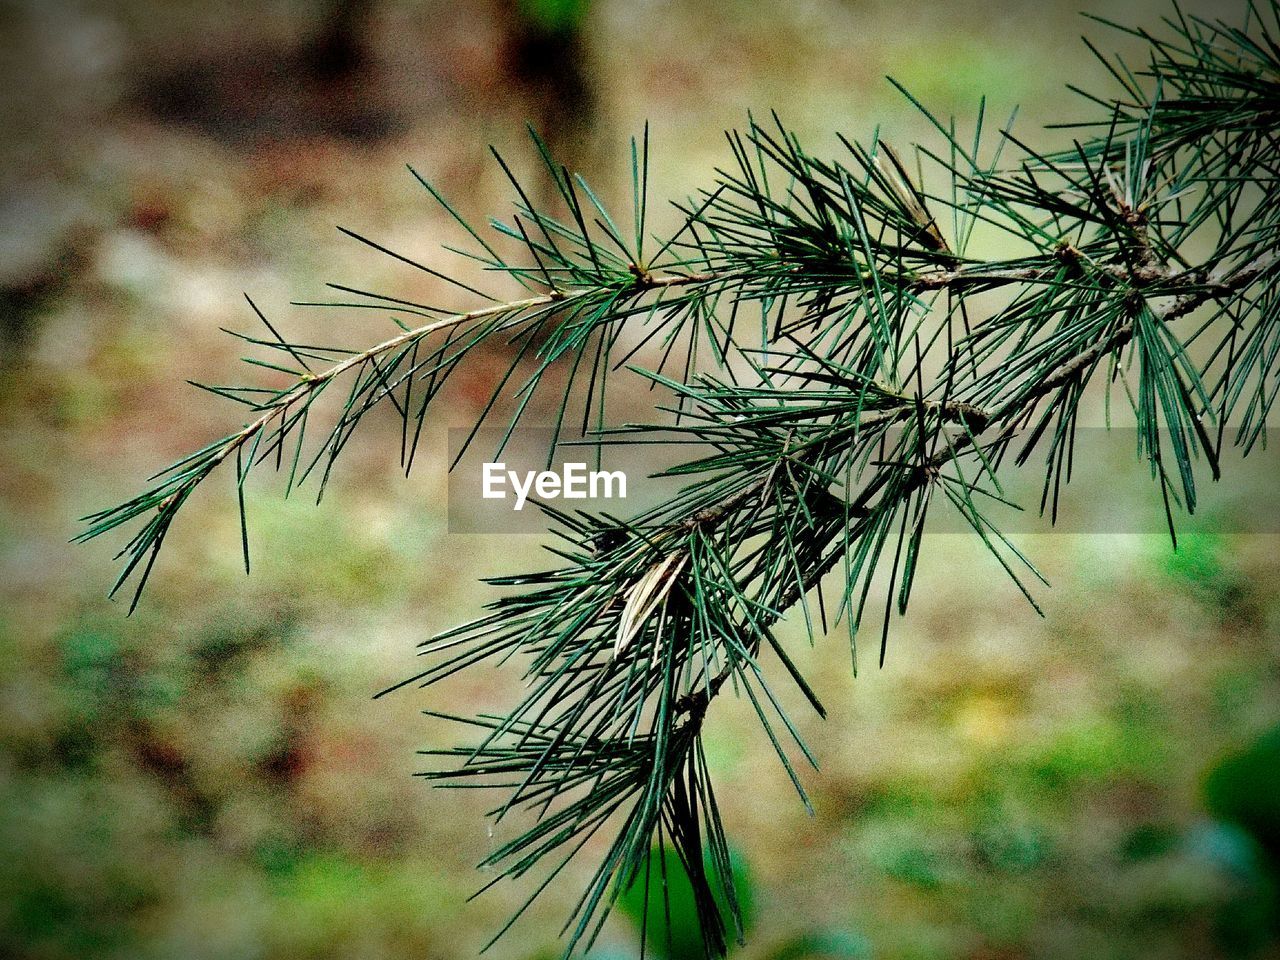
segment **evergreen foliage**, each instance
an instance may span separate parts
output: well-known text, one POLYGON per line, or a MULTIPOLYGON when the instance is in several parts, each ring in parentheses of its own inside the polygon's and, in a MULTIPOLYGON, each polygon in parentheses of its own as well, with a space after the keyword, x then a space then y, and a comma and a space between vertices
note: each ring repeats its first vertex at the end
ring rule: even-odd
POLYGON ((891 622, 908 608, 930 511, 956 511, 1030 600, 1038 572, 990 519, 1009 469, 1043 469, 1042 510, 1054 515, 1070 475, 1079 411, 1092 390, 1129 406, 1172 532, 1176 512, 1193 510, 1204 474, 1217 479, 1223 446, 1256 447, 1280 388, 1280 25, 1275 1, 1249 6, 1240 27, 1172 13, 1159 35, 1138 31, 1150 54, 1141 70, 1100 55, 1116 84, 1107 94, 1084 94, 1093 119, 1063 134, 1060 152, 1037 152, 1006 127, 993 131, 980 106, 968 131, 912 100, 937 136, 902 155, 876 135, 827 157, 810 153, 776 116, 728 134, 728 163, 711 186, 683 203, 680 229, 658 238, 648 230, 648 134, 632 145, 632 208, 619 217, 535 140, 564 212, 539 210, 500 156, 518 200, 491 237, 465 221, 430 183, 421 184, 456 219, 472 246, 460 253, 524 289, 511 301, 357 237, 481 302, 466 313, 341 286, 342 305, 394 313, 402 329, 371 348, 292 343, 260 312, 263 335, 237 335, 268 358, 247 361, 289 378, 281 387, 205 385, 204 389, 245 406, 245 425, 164 469, 138 497, 87 517, 86 540, 136 522, 116 585, 137 600, 174 520, 195 490, 224 463, 234 463, 248 568, 244 483, 255 466, 273 464, 291 488, 312 476, 322 494, 340 454, 370 409, 391 406, 402 421, 399 460, 408 471, 433 399, 474 350, 488 342, 512 344, 512 359, 480 421, 487 420, 504 394, 514 397, 513 430, 553 368, 567 372, 556 433, 584 430, 599 444, 695 440, 705 452, 672 471, 687 482, 666 503, 631 518, 546 511, 557 538, 554 568, 491 580, 506 589, 487 615, 423 643, 426 666, 404 684, 429 685, 484 662, 521 661, 529 684, 507 715, 453 718, 476 735, 467 745, 424 751, 441 762, 424 776, 443 785, 503 790, 493 819, 520 818, 521 831, 486 857, 497 881, 535 876, 530 902, 586 847, 596 867, 567 925, 566 953, 587 948, 622 892, 643 884, 643 903, 677 871, 692 887, 708 956, 720 955, 741 927, 730 855, 701 739, 711 703, 728 690, 749 702, 804 803, 798 760, 813 761, 773 690, 779 678, 796 685, 819 714, 823 708, 773 630, 793 607, 814 637, 841 623, 854 641, 870 617, 881 663, 891 622), (605 400, 617 374, 657 387, 652 423, 611 425, 605 400), (634 366, 643 344, 662 346, 657 370, 634 366), (336 417, 326 419, 318 398, 344 390, 336 417), (974 238, 1014 253, 992 257, 974 238))

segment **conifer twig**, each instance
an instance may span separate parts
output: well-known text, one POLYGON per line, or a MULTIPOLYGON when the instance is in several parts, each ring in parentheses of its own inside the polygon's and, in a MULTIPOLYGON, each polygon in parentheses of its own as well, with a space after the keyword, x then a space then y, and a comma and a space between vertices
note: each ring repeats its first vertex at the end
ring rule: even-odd
POLYGON ((290 378, 286 387, 205 386, 250 410, 249 423, 158 473, 143 494, 87 518, 86 540, 138 521, 116 588, 133 579, 135 604, 178 511, 215 468, 234 454, 246 566, 245 478, 268 459, 288 475, 285 492, 317 473, 319 492, 364 414, 387 405, 401 418, 400 465, 410 470, 426 414, 449 378, 480 344, 500 344, 511 357, 470 437, 504 399, 515 407, 502 444, 525 419, 551 368, 564 369, 552 442, 572 420, 593 444, 676 442, 696 451, 664 473, 683 484, 660 504, 625 518, 542 505, 557 537, 555 568, 492 578, 507 591, 479 618, 423 642, 424 668, 391 689, 436 683, 487 661, 523 660, 527 684, 506 714, 451 718, 478 736, 472 744, 426 750, 434 765, 422 775, 440 786, 497 788, 505 794, 492 819, 520 818, 521 828, 484 858, 498 882, 545 871, 522 911, 585 849, 596 864, 566 926, 566 954, 590 947, 615 900, 632 885, 679 868, 689 878, 709 957, 743 934, 727 840, 701 740, 716 697, 730 691, 749 702, 785 773, 807 804, 796 757, 815 762, 773 689, 780 672, 820 715, 824 708, 773 628, 793 611, 812 639, 843 623, 857 654, 869 610, 877 603, 881 664, 892 620, 907 612, 930 515, 952 510, 1034 607, 1041 575, 990 515, 1010 502, 1000 478, 1036 459, 1044 468, 1040 510, 1054 520, 1072 474, 1079 417, 1090 396, 1118 391, 1127 402, 1172 534, 1177 513, 1196 509, 1199 473, 1219 477, 1224 448, 1248 453, 1263 441, 1280 387, 1280 0, 1251 5, 1246 28, 1184 16, 1170 20, 1171 42, 1135 30, 1150 52, 1142 72, 1106 62, 1119 92, 1083 97, 1092 114, 1058 152, 1035 151, 1005 126, 992 138, 979 108, 971 139, 902 90, 938 134, 910 159, 875 138, 828 157, 811 155, 778 117, 727 134, 731 159, 711 186, 683 203, 680 228, 661 237, 648 230, 648 136, 632 143, 631 223, 626 225, 534 137, 563 214, 541 211, 498 155, 518 198, 511 218, 483 237, 425 179, 417 178, 474 243, 462 255, 529 294, 508 303, 369 240, 364 243, 490 304, 464 313, 338 285, 344 307, 393 312, 401 332, 367 349, 292 343, 255 308, 270 337, 239 337, 278 361, 248 360, 290 378), (605 389, 628 375, 658 396, 651 420, 613 426, 605 389), (352 385, 315 450, 303 451, 322 418, 313 402, 340 378, 352 385), (1002 235, 1001 256, 972 251, 993 232, 1002 235))

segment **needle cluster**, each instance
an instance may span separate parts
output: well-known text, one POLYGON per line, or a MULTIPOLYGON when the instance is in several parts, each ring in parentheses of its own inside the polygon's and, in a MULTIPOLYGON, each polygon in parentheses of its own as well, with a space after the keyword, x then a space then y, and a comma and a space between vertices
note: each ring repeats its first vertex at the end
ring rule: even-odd
POLYGON ((488 421, 503 396, 514 405, 508 437, 541 389, 558 384, 556 432, 586 433, 596 443, 693 442, 699 452, 669 472, 684 481, 675 495, 635 517, 547 511, 556 566, 491 580, 504 591, 484 616, 423 643, 424 669, 404 683, 426 686, 483 663, 521 662, 528 684, 506 715, 453 718, 476 735, 467 745, 426 751, 435 783, 500 791, 493 819, 518 821, 519 832, 485 857, 496 882, 536 875, 530 903, 579 855, 595 865, 567 926, 566 953, 588 948, 618 896, 633 884, 663 887, 673 869, 691 879, 709 957, 742 933, 728 844, 702 742, 715 700, 728 692, 747 700, 805 804, 797 758, 813 761, 774 689, 790 682, 820 714, 823 707, 773 629, 792 610, 814 637, 842 623, 853 642, 873 615, 881 662, 891 621, 907 610, 932 512, 955 511, 1032 603, 1038 572, 993 521, 1009 470, 1043 470, 1041 510, 1054 516, 1071 473, 1078 418, 1092 394, 1129 409, 1166 516, 1196 509, 1198 483, 1218 476, 1222 450, 1261 444, 1280 383, 1280 7, 1250 3, 1240 27, 1172 13, 1157 35, 1138 30, 1150 55, 1140 70, 1099 55, 1115 82, 1110 94, 1085 94, 1091 120, 1060 136, 1061 150, 1038 152, 1005 125, 993 132, 980 105, 967 132, 908 97, 935 131, 931 141, 901 152, 875 135, 826 155, 810 153, 776 116, 728 134, 728 161, 708 187, 682 203, 679 229, 660 237, 648 229, 648 135, 631 145, 632 209, 619 217, 536 140, 559 211, 540 209, 500 156, 517 198, 512 216, 482 233, 422 181, 467 237, 462 256, 523 289, 518 299, 503 298, 356 236, 479 302, 462 312, 342 286, 339 305, 392 314, 400 328, 370 348, 292 343, 260 312, 261 335, 241 335, 283 386, 204 386, 246 409, 244 425, 165 469, 136 498, 89 516, 84 540, 133 524, 116 588, 140 593, 175 518, 194 492, 221 464, 233 462, 243 519, 245 478, 260 465, 275 465, 291 488, 314 475, 321 493, 339 456, 371 408, 392 408, 401 421, 399 460, 409 470, 427 414, 445 383, 481 345, 505 344, 512 362, 475 425, 488 421), (654 416, 642 424, 612 424, 605 395, 620 376, 653 387, 654 416), (319 397, 339 393, 336 413, 323 414, 319 397))

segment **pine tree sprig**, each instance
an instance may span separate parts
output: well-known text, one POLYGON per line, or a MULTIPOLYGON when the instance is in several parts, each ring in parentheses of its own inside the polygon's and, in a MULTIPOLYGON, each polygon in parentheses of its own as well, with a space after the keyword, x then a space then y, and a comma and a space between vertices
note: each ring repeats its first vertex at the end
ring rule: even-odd
POLYGON ((859 636, 874 628, 883 665, 892 621, 908 612, 932 515, 951 511, 1034 608, 1046 580, 995 520, 1012 502, 1002 481, 1011 471, 1043 468, 1039 509, 1054 521, 1069 488, 1081 415, 1097 399, 1123 398, 1170 525, 1196 507, 1203 473, 1217 480, 1229 445, 1246 455, 1264 440, 1280 377, 1280 5, 1250 2, 1241 26, 1186 16, 1176 8, 1160 31, 1125 28, 1147 46, 1140 70, 1099 54, 1116 92, 1082 97, 1089 114, 1054 151, 1035 150, 1007 124, 993 134, 980 104, 970 137, 895 84, 933 130, 933 140, 910 149, 841 137, 834 155, 811 153, 776 114, 727 134, 728 158, 709 186, 676 205, 682 222, 666 236, 650 233, 649 132, 631 143, 630 224, 533 137, 558 213, 538 207, 504 158, 493 154, 516 194, 513 212, 487 233, 467 221, 424 177, 412 174, 467 236, 463 270, 451 274, 348 230, 353 239, 486 303, 463 313, 339 283, 328 307, 392 313, 399 332, 369 348, 292 342, 250 301, 265 335, 238 334, 267 385, 200 385, 250 411, 246 425, 162 470, 138 497, 88 516, 84 540, 136 523, 113 593, 132 582, 136 604, 177 513, 220 464, 234 458, 244 564, 250 560, 245 484, 254 467, 273 461, 290 491, 314 474, 320 494, 364 415, 389 407, 400 421, 399 463, 410 470, 429 408, 478 346, 496 345, 510 357, 466 443, 505 405, 514 407, 501 443, 508 443, 546 384, 557 381, 552 448, 577 423, 590 446, 669 443, 694 452, 663 472, 680 486, 662 502, 627 517, 543 508, 552 532, 554 567, 490 579, 502 592, 479 618, 422 642, 423 668, 391 689, 430 686, 485 663, 523 663, 525 685, 506 714, 451 718, 477 739, 423 751, 434 766, 422 775, 438 787, 500 791, 490 817, 516 831, 484 859, 496 883, 541 874, 512 922, 578 858, 595 864, 564 928, 566 954, 590 948, 616 900, 636 883, 667 889, 673 869, 688 877, 710 958, 746 932, 702 736, 726 693, 745 700, 803 804, 805 766, 818 766, 776 688, 781 680, 820 716, 823 704, 775 629, 790 614, 813 640, 843 623, 857 664, 859 636), (622 378, 653 393, 653 417, 616 425, 604 400, 622 378), (481 290, 497 276, 523 293, 509 302, 481 290))

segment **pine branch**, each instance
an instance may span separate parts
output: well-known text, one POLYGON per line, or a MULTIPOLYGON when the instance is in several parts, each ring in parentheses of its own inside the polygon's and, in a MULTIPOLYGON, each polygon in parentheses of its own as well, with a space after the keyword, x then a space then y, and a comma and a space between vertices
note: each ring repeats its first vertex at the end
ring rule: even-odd
MULTIPOLYGON (((242 463, 237 471, 240 489, 249 469, 273 452, 280 452, 289 433, 297 428, 300 443, 306 412, 323 389, 348 372, 374 368, 377 386, 364 401, 359 416, 382 399, 394 399, 394 389, 413 378, 416 368, 400 380, 389 382, 389 372, 377 367, 378 358, 396 354, 398 363, 408 351, 438 332, 451 330, 481 321, 501 321, 485 334, 490 337, 526 325, 544 309, 563 310, 617 288, 591 287, 567 291, 554 289, 549 293, 450 315, 405 331, 371 347, 349 354, 346 358, 319 372, 272 367, 297 378, 289 386, 266 393, 263 399, 244 400, 244 388, 201 387, 246 404, 260 415, 231 435, 213 443, 156 475, 161 482, 140 496, 121 505, 86 516, 89 527, 75 540, 85 542, 149 512, 156 516, 119 556, 127 557, 125 568, 111 591, 114 596, 144 560, 129 610, 134 611, 170 524, 191 493, 233 454, 240 458, 247 447, 249 464, 242 463), (265 451, 259 448, 275 423, 275 432, 265 451)), ((717 277, 708 273, 656 276, 645 273, 634 275, 627 285, 629 295, 714 282, 717 277)), ((282 346, 305 369, 304 347, 284 341, 261 313, 257 313, 282 346)), ((401 415, 408 424, 407 408, 400 408, 401 415)), ((248 566, 247 534, 244 546, 248 566)))
POLYGON ((396 687, 433 684, 489 660, 524 659, 527 687, 507 715, 453 718, 481 736, 474 745, 424 751, 458 766, 424 774, 439 786, 497 788, 506 794, 493 819, 521 818, 527 826, 486 858, 498 883, 549 865, 530 902, 601 833, 611 836, 566 926, 566 954, 591 945, 616 898, 631 885, 666 873, 670 851, 690 879, 709 957, 743 934, 726 838, 700 739, 717 697, 730 690, 749 701, 785 772, 807 804, 794 754, 814 762, 768 679, 778 668, 820 715, 823 706, 772 629, 796 608, 812 638, 843 622, 855 647, 872 600, 882 600, 879 659, 883 664, 891 621, 907 611, 932 511, 954 509, 1034 607, 1030 581, 1044 578, 988 516, 991 504, 1009 505, 1000 477, 1043 455, 1042 511, 1055 515, 1071 474, 1079 413, 1096 380, 1123 390, 1167 515, 1195 509, 1199 462, 1217 479, 1223 446, 1234 441, 1246 455, 1262 438, 1280 387, 1280 143, 1275 121, 1280 60, 1280 6, 1273 0, 1242 28, 1179 16, 1166 39, 1138 30, 1151 55, 1145 72, 1103 58, 1120 91, 1112 98, 1087 94, 1092 135, 1054 153, 1036 152, 1005 126, 990 145, 979 109, 971 143, 903 91, 939 135, 908 156, 875 138, 830 158, 811 155, 777 117, 727 135, 731 159, 712 186, 679 205, 685 221, 668 237, 647 235, 647 142, 632 145, 632 230, 624 229, 590 188, 534 141, 566 217, 539 210, 500 156, 517 195, 514 214, 487 240, 419 177, 476 246, 461 255, 530 293, 510 303, 353 233, 357 240, 491 303, 464 314, 341 285, 345 307, 391 309, 416 323, 373 347, 352 350, 290 342, 259 312, 271 338, 241 337, 281 362, 249 361, 290 378, 286 387, 206 386, 253 412, 246 426, 167 468, 139 497, 91 516, 83 540, 140 520, 116 588, 135 577, 138 597, 178 509, 215 468, 235 454, 246 566, 245 478, 253 467, 293 446, 286 491, 316 470, 321 491, 354 428, 386 399, 401 419, 401 463, 408 470, 428 406, 477 345, 500 341, 516 354, 475 424, 478 431, 503 394, 516 403, 508 438, 552 367, 569 369, 554 432, 558 438, 571 399, 582 394, 582 429, 597 443, 693 443, 700 452, 665 472, 684 483, 668 500, 629 518, 545 510, 557 536, 558 568, 492 579, 509 590, 483 616, 422 644, 426 667, 396 687), (610 372, 637 376, 659 396, 652 421, 611 427, 603 399, 610 372), (309 464, 301 455, 314 400, 341 377, 353 386, 309 464), (999 258, 970 254, 977 224, 998 231, 1020 252, 999 258), (656 371, 632 363, 648 346, 662 353, 656 371), (625 350, 618 344, 625 324, 643 331, 625 350), (521 385, 510 385, 523 362, 533 369, 521 385))

